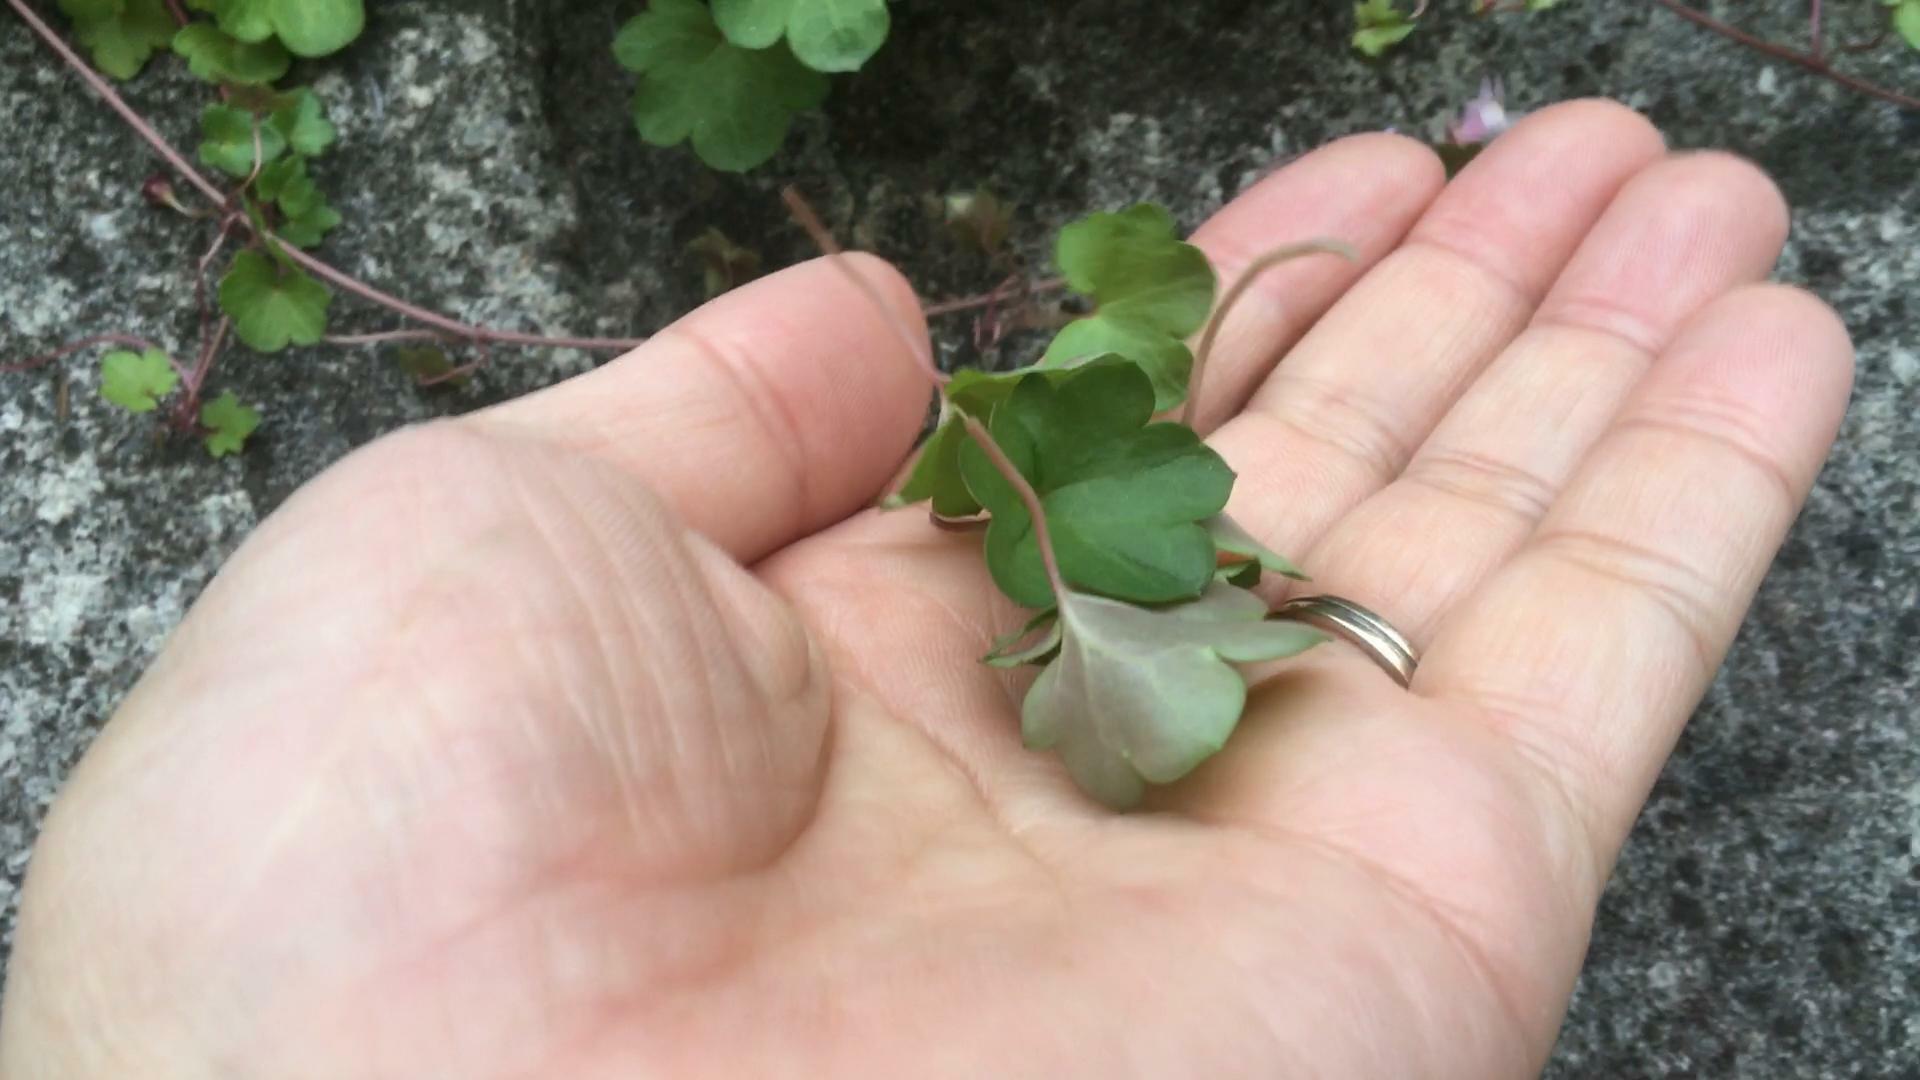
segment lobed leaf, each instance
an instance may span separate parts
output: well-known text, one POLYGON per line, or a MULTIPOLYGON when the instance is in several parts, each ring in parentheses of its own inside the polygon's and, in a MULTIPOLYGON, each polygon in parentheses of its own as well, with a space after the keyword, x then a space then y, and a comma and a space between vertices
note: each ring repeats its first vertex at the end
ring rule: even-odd
POLYGON ((1072 289, 1095 300, 1095 312, 1066 325, 1048 347, 1040 367, 1069 368, 1112 353, 1138 364, 1151 380, 1157 410, 1168 410, 1184 401, 1193 357, 1185 340, 1202 327, 1212 309, 1217 277, 1202 251, 1178 239, 1174 221, 1164 208, 1142 203, 1117 213, 1096 213, 1061 230, 1055 257, 1072 289))
POLYGON ((178 381, 178 373, 166 354, 156 349, 147 349, 140 352, 118 350, 107 353, 103 359, 100 392, 104 399, 130 412, 137 413, 149 412, 157 408, 158 399, 172 392, 178 381))
MULTIPOLYGON (((1161 602, 1197 597, 1211 580, 1218 562, 1213 540, 1203 522, 1222 511, 1232 487, 1233 471, 1190 429, 1176 423, 1148 423, 1154 406, 1153 388, 1140 368, 1123 361, 1085 367, 1057 381, 1043 374, 1027 374, 992 415, 990 434, 1039 495, 1063 578, 1074 587, 1128 601, 1161 602)), ((961 472, 972 495, 992 516, 984 547, 989 568, 1000 589, 1023 607, 1044 608, 1055 603, 1031 520, 1023 502, 983 451, 969 441, 959 449, 961 472)))
MULTIPOLYGON (((1019 380, 1036 372, 1032 369, 998 373, 962 368, 950 377, 941 406, 941 416, 932 435, 924 443, 907 480, 900 489, 881 501, 882 508, 894 509, 931 499, 934 512, 946 517, 960 518, 974 515, 981 510, 960 471, 960 447, 969 441, 960 413, 965 412, 986 423, 994 406, 1011 395, 1019 380)), ((1057 382, 1066 372, 1052 372, 1044 375, 1057 382)))
POLYGON ((209 453, 217 458, 240 451, 246 439, 258 426, 260 413, 241 404, 232 392, 228 391, 217 398, 202 405, 198 420, 205 430, 204 441, 209 453))
POLYGON ((262 352, 276 352, 290 344, 316 344, 324 334, 331 293, 322 285, 304 273, 251 249, 238 253, 228 273, 219 281, 218 296, 221 309, 233 319, 235 333, 247 346, 262 352))
POLYGON ((108 75, 121 80, 131 79, 138 74, 154 51, 167 47, 175 35, 177 25, 161 0, 60 0, 60 9, 74 21, 75 39, 89 52, 94 66, 108 75))
POLYGON ((794 54, 808 67, 820 72, 847 72, 859 70, 881 47, 889 33, 890 21, 886 0, 792 0, 792 11, 787 24, 787 37, 794 54))
POLYGON ((323 104, 317 95, 307 88, 297 88, 283 96, 279 107, 273 111, 269 122, 283 137, 290 148, 299 155, 310 157, 323 153, 336 140, 337 130, 326 118, 323 104))
POLYGON ((796 57, 809 68, 821 72, 857 71, 883 44, 891 26, 886 0, 713 0, 713 19, 729 43, 747 49, 763 49, 775 45, 784 36, 796 57))
POLYGON ((255 181, 254 191, 262 199, 274 202, 281 212, 281 223, 274 231, 285 242, 301 248, 315 247, 330 230, 342 222, 339 214, 332 209, 307 173, 305 159, 297 156, 288 156, 263 169, 255 181))
POLYGON ((1225 745, 1244 709, 1247 686, 1233 664, 1294 656, 1326 639, 1320 632, 1296 623, 1266 620, 1267 606, 1251 592, 1215 582, 1196 600, 1165 608, 1145 608, 1070 591, 1059 606, 1060 652, 1029 690, 1022 709, 1022 738, 1031 749, 1057 749, 1077 785, 1094 798, 1119 810, 1139 804, 1148 784, 1176 781, 1225 745))
POLYGON ((286 149, 286 141, 280 131, 270 124, 260 122, 252 113, 226 104, 208 104, 202 113, 202 140, 198 151, 201 162, 239 178, 246 178, 254 174, 257 164, 263 168, 279 159, 286 149), (258 128, 258 145, 254 139, 258 128))
POLYGON ((364 28, 365 18, 362 0, 266 0, 275 34, 290 52, 301 57, 320 57, 336 52, 357 38, 364 28))
POLYGON ((172 50, 187 60, 193 74, 207 81, 224 84, 265 85, 286 74, 291 59, 285 48, 275 41, 267 40, 251 43, 236 38, 208 22, 193 22, 181 28, 172 38, 172 50))
POLYGON ((826 78, 802 65, 785 45, 762 49, 743 49, 726 41, 706 7, 695 0, 657 0, 648 11, 629 20, 615 40, 616 59, 643 77, 632 102, 632 116, 643 139, 658 146, 672 146, 689 140, 698 156, 712 168, 742 172, 764 162, 777 151, 798 112, 818 106, 828 92, 826 78))

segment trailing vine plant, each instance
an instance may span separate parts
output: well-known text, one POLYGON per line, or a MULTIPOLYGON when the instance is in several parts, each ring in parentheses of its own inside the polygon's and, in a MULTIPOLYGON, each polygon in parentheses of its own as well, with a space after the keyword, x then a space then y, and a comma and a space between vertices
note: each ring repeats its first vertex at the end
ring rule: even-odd
MULTIPOLYGON (((1221 322, 1257 274, 1291 258, 1352 252, 1335 240, 1308 240, 1256 258, 1223 294, 1205 254, 1180 238, 1171 214, 1149 203, 1091 215, 1062 229, 1054 251, 1061 279, 1004 286, 982 297, 928 307, 928 313, 968 311, 1062 287, 1086 299, 1088 313, 1064 323, 1032 364, 1012 371, 940 370, 924 338, 909 330, 846 260, 808 205, 789 190, 789 208, 840 269, 883 313, 940 400, 938 419, 886 509, 925 505, 938 527, 977 530, 990 579, 1030 617, 986 649, 985 664, 1040 669, 1022 704, 1022 738, 1032 749, 1056 751, 1081 789, 1116 809, 1138 805, 1152 785, 1177 781, 1225 745, 1245 709, 1245 664, 1294 657, 1325 639, 1317 630, 1274 618, 1255 588, 1265 574, 1304 575, 1224 514, 1236 476, 1191 424, 1221 322)), ((634 341, 554 338, 466 325, 387 295, 309 254, 339 222, 310 171, 337 135, 311 88, 278 86, 296 57, 324 57, 356 39, 365 21, 359 0, 59 0, 100 69, 127 79, 164 47, 212 85, 196 156, 228 181, 218 186, 173 148, 21 0, 4 0, 153 146, 199 197, 190 204, 160 177, 145 185, 150 200, 208 223, 213 239, 194 267, 203 337, 191 365, 144 338, 95 334, 30 364, 103 343, 101 394, 131 412, 166 410, 176 427, 198 432, 215 457, 238 451, 260 418, 230 393, 206 400, 206 378, 230 334, 258 353, 314 343, 521 344, 623 349, 634 341), (425 325, 351 337, 327 336, 332 285, 425 325), (210 302, 204 284, 209 267, 230 243, 236 248, 210 302)), ((883 0, 658 0, 622 30, 616 52, 644 77, 634 108, 643 136, 666 145, 688 140, 715 167, 746 169, 776 151, 796 110, 819 102, 826 71, 857 69, 887 35, 883 0)), ((1451 143, 1479 144, 1506 124, 1497 85, 1489 84, 1448 131, 1451 143)), ((753 271, 745 254, 716 233, 704 243, 710 272, 720 283, 753 271)), ((1403 37, 1390 0, 1363 0, 1356 12, 1380 49, 1403 37)), ((964 207, 984 237, 1005 232, 1004 208, 977 196, 964 207)), ((409 349, 401 360, 427 380, 460 373, 433 350, 409 349)), ((1897 0, 1891 24, 1909 37, 1918 0, 1897 0)))
POLYGON ((141 188, 148 202, 205 222, 211 239, 189 268, 199 314, 199 343, 179 352, 129 333, 98 333, 20 362, 0 365, 0 373, 35 369, 91 347, 118 346, 101 357, 100 388, 103 399, 132 413, 161 412, 171 430, 199 435, 216 458, 239 451, 262 418, 229 391, 209 398, 208 379, 233 338, 257 353, 276 353, 291 345, 406 345, 395 357, 422 384, 460 379, 473 363, 455 364, 442 346, 467 347, 481 357, 494 345, 545 346, 619 352, 641 340, 550 336, 467 324, 399 299, 311 255, 340 222, 310 169, 337 139, 322 99, 309 87, 279 85, 296 60, 330 56, 358 38, 366 21, 361 0, 59 0, 91 65, 22 0, 4 2, 158 152, 190 190, 183 194, 165 174, 154 174, 141 188), (194 75, 210 84, 210 100, 201 113, 197 161, 226 182, 218 183, 190 162, 124 100, 105 78, 132 79, 161 52, 176 54, 194 75), (421 325, 358 335, 327 334, 335 290, 347 292, 421 325), (208 282, 216 262, 230 246, 234 251, 212 289, 208 282))

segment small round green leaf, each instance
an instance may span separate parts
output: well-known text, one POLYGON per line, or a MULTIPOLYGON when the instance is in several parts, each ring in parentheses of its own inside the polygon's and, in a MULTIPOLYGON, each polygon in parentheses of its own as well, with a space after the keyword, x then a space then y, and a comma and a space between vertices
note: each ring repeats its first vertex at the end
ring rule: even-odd
POLYGON ((819 105, 827 91, 826 78, 800 64, 784 44, 752 51, 727 43, 704 6, 689 0, 660 0, 649 11, 632 19, 617 37, 614 51, 622 64, 643 75, 631 106, 636 128, 646 141, 666 147, 690 140, 697 155, 711 167, 743 172, 771 158, 784 140, 795 113, 819 105))
POLYGON ((712 0, 712 18, 729 43, 747 49, 767 48, 779 41, 786 31, 795 0, 712 0))
POLYGON ((793 0, 787 27, 787 38, 795 55, 808 67, 820 72, 847 72, 859 70, 879 49, 889 33, 890 21, 886 0, 793 0))
POLYGON ((218 297, 222 310, 234 320, 234 331, 247 346, 262 352, 275 352, 291 344, 309 345, 318 342, 324 334, 331 293, 317 281, 297 269, 283 265, 256 250, 241 251, 219 284, 218 297))
POLYGON ((241 404, 232 392, 228 391, 211 401, 204 403, 199 414, 200 425, 205 429, 204 442, 210 454, 216 458, 239 452, 247 438, 258 426, 260 419, 258 412, 241 404))
POLYGON ((130 412, 141 413, 152 411, 158 406, 158 399, 173 391, 178 381, 178 373, 165 353, 154 349, 139 351, 118 350, 110 352, 103 358, 100 391, 104 399, 130 412))
POLYGON ((320 57, 336 52, 357 38, 363 30, 365 19, 362 0, 270 0, 272 21, 276 35, 289 51, 301 57, 320 57))

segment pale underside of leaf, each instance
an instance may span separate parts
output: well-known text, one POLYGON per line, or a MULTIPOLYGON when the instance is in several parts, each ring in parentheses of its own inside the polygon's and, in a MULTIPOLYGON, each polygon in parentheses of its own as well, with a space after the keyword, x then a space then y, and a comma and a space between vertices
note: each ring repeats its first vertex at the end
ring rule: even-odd
POLYGON ((1215 582, 1198 600, 1165 608, 1141 607, 1072 592, 1061 602, 1061 654, 1037 679, 1023 705, 1023 737, 1033 749, 1058 748, 1077 784, 1102 803, 1123 808, 1138 803, 1148 783, 1174 782, 1223 746, 1238 722, 1247 696, 1244 680, 1232 664, 1290 657, 1325 639, 1319 632, 1296 623, 1267 620, 1264 602, 1245 590, 1215 582))

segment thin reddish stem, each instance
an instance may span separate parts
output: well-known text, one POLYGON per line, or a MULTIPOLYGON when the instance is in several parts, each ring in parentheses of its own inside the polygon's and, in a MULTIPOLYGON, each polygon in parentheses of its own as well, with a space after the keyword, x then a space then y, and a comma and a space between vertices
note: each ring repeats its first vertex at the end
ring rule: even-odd
POLYGON ((96 92, 130 126, 139 134, 185 179, 215 204, 224 204, 226 196, 196 170, 142 117, 128 105, 109 83, 88 64, 22 0, 5 0, 8 4, 50 48, 96 92))
POLYGON ((429 341, 446 344, 458 344, 461 340, 438 330, 412 329, 398 329, 387 331, 342 335, 327 335, 321 340, 324 344, 346 347, 375 345, 402 342, 429 341))
POLYGON ((1920 97, 1915 97, 1836 71, 1821 57, 1767 41, 1687 6, 1678 0, 1651 0, 1657 5, 1686 20, 1765 55, 1793 64, 1849 89, 1911 110, 1920 111, 1920 97))
MULTIPOLYGON (((468 324, 405 301, 345 273, 296 248, 286 245, 269 231, 261 232, 249 220, 246 227, 264 242, 282 243, 287 256, 307 271, 350 294, 466 340, 541 347, 572 348, 596 351, 625 351, 645 342, 642 338, 554 337, 468 324)), ((182 177, 216 206, 228 206, 229 196, 197 170, 99 74, 21 0, 5 0, 37 36, 182 177)))
POLYGON ((1825 62, 1825 50, 1822 23, 1822 0, 1809 0, 1810 55, 1821 62, 1825 62))
POLYGON ((1004 478, 1015 490, 1029 514, 1046 573, 1057 603, 1064 607, 1070 592, 1059 567, 1043 504, 1037 492, 993 438, 985 426, 970 414, 960 411, 962 421, 969 435, 987 456, 1004 478))
POLYGON ((199 313, 201 333, 205 335, 211 317, 206 284, 208 267, 224 246, 230 234, 236 215, 228 215, 220 222, 215 239, 197 263, 194 281, 196 304, 199 313))
POLYGON ((922 314, 928 318, 987 307, 1015 295, 1031 296, 1065 289, 1067 283, 1064 278, 1049 278, 1029 283, 1022 289, 1009 288, 1003 285, 983 294, 952 299, 923 305, 922 314))
POLYGON ((861 292, 883 316, 890 329, 907 348, 923 373, 937 390, 943 390, 950 377, 940 370, 924 337, 913 332, 881 295, 876 287, 855 269, 851 261, 842 257, 845 253, 810 205, 795 188, 788 186, 782 190, 782 198, 796 220, 825 255, 830 257, 829 262, 861 292))
POLYGON ((26 360, 8 364, 0 364, 0 373, 20 373, 40 368, 87 348, 102 344, 116 344, 138 349, 158 351, 164 354, 168 351, 148 339, 134 335, 117 333, 105 333, 88 336, 62 346, 49 352, 31 357, 26 360))
MULTIPOLYGON (((872 285, 855 270, 838 243, 797 189, 786 187, 781 195, 793 215, 834 266, 838 267, 878 309, 895 334, 906 344, 917 365, 939 391, 943 392, 949 377, 940 371, 923 337, 918 337, 872 285)), ((1069 593, 1057 561, 1043 505, 1037 492, 993 438, 986 426, 963 410, 956 410, 967 432, 1018 495, 1030 515, 1043 563, 1057 603, 1065 605, 1069 593)))
POLYGON ((231 326, 231 318, 223 316, 212 335, 201 352, 194 369, 191 389, 196 396, 211 368, 213 359, 218 353, 231 326))
POLYGON ((1183 424, 1192 428, 1197 414, 1206 366, 1216 339, 1227 315, 1262 273, 1282 263, 1311 254, 1336 254, 1353 261, 1358 258, 1357 253, 1349 244, 1331 239, 1317 239, 1271 249, 1248 264, 1229 288, 1207 322, 1195 354, 1188 387, 1188 396, 1179 420, 1183 424))

